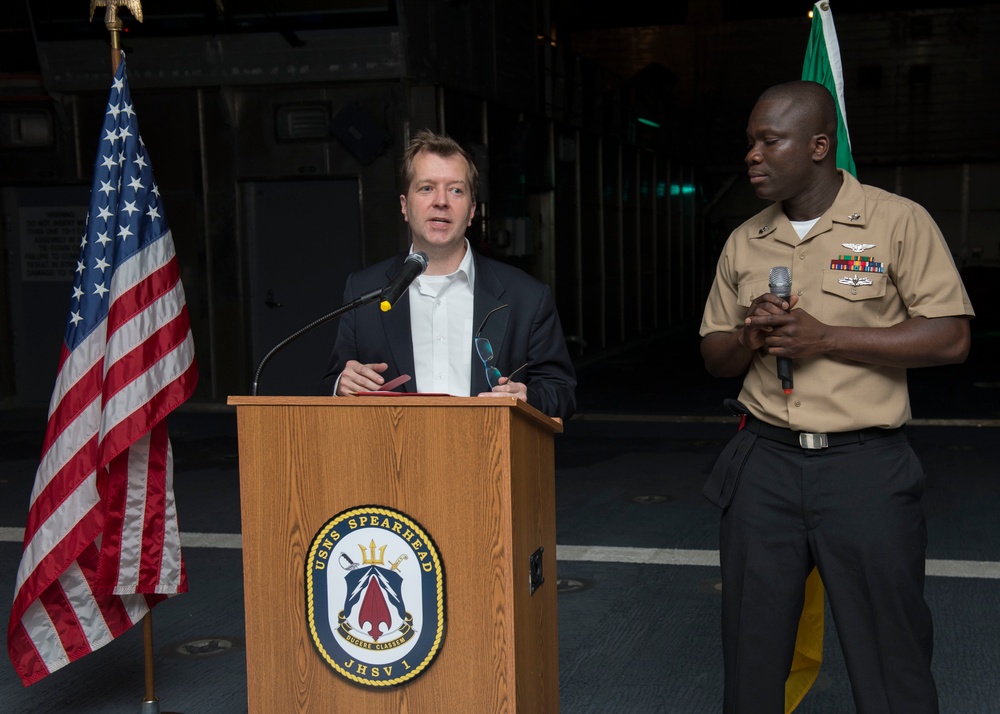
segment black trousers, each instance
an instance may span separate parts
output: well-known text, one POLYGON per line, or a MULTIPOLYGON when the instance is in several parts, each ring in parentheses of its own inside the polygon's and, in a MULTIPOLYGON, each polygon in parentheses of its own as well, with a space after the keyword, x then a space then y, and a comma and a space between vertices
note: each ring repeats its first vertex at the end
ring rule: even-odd
POLYGON ((733 440, 743 440, 740 458, 729 463, 726 481, 737 479, 731 500, 722 514, 720 534, 723 598, 723 645, 725 669, 725 713, 730 714, 779 714, 784 711, 784 686, 792 660, 806 577, 816 564, 824 583, 851 681, 856 708, 860 714, 937 714, 937 692, 930 669, 933 641, 931 615, 923 595, 925 571, 926 527, 921 505, 925 475, 903 432, 859 443, 812 451, 740 431, 733 440))

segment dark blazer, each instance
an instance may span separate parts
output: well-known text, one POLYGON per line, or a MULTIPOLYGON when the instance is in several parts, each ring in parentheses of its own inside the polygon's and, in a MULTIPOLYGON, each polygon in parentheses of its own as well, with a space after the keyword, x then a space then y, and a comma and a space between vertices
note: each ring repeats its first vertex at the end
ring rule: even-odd
MULTIPOLYGON (((477 330, 490 310, 505 304, 509 307, 493 313, 485 323, 481 336, 489 338, 494 350, 494 363, 503 376, 528 363, 514 378, 527 384, 528 403, 550 416, 568 418, 574 412, 576 379, 553 297, 548 287, 517 268, 474 253, 475 274, 473 330, 477 330)), ((413 374, 414 368, 408 295, 406 291, 389 312, 382 312, 377 305, 366 305, 341 316, 334 349, 322 385, 322 394, 332 394, 338 377, 350 358, 365 364, 384 362, 390 365, 384 375, 387 380, 402 374, 413 374)), ((349 275, 344 294, 344 305, 357 297, 388 284, 400 271, 406 252, 349 275)), ((469 352, 472 367, 471 396, 489 390, 485 370, 471 342, 469 352)), ((406 391, 417 391, 413 380, 402 387, 406 391)))

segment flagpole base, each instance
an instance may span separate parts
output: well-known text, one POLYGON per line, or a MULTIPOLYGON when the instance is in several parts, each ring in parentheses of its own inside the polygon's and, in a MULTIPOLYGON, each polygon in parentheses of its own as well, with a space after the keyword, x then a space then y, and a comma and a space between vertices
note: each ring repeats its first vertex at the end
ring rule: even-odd
POLYGON ((143 700, 140 705, 140 714, 180 714, 177 712, 169 711, 161 712, 158 698, 150 700, 143 700))

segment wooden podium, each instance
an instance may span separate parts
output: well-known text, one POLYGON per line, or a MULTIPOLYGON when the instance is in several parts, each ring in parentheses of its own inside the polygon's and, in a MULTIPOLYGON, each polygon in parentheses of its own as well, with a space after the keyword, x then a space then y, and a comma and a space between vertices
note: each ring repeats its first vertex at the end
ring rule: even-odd
POLYGON ((553 433, 562 431, 562 424, 515 399, 463 397, 230 397, 229 404, 237 406, 240 469, 249 713, 324 712, 487 714, 493 712, 558 712, 559 698, 553 433), (309 634, 306 611, 306 561, 313 538, 334 516, 351 508, 374 504, 401 511, 420 523, 435 544, 444 572, 444 636, 436 657, 420 675, 400 685, 375 688, 351 682, 324 660, 309 634))

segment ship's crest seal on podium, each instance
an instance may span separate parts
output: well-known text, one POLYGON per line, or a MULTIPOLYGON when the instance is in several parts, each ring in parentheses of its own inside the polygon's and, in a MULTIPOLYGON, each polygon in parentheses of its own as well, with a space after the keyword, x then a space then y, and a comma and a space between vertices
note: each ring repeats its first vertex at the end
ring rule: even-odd
POLYGON ((332 517, 313 537, 305 563, 306 611, 309 634, 319 654, 336 673, 359 685, 374 687, 401 685, 427 670, 440 650, 445 630, 443 563, 429 534, 407 514, 382 506, 370 505, 351 508, 332 517))

